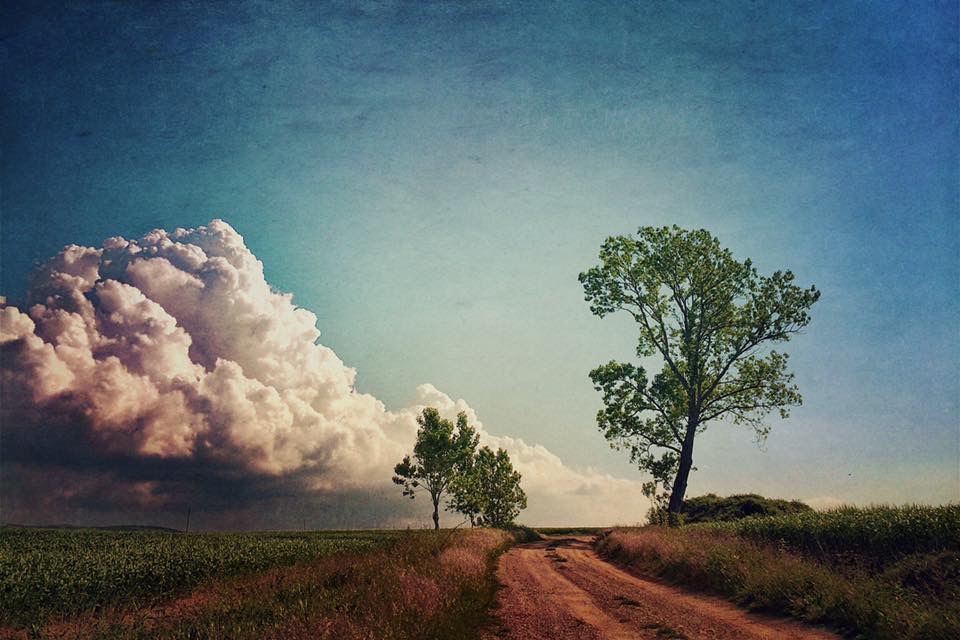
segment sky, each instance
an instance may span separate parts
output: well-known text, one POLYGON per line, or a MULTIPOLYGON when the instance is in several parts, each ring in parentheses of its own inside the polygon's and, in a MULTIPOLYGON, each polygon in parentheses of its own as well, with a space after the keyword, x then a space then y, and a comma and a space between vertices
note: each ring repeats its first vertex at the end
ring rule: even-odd
MULTIPOLYGON (((382 430, 428 398, 473 411, 491 437, 516 438, 558 456, 573 478, 605 478, 609 510, 585 516, 623 523, 641 520, 646 507, 634 489, 644 477, 605 442, 594 421, 600 402, 586 375, 598 363, 632 357, 637 330, 627 317, 592 317, 576 275, 595 264, 603 238, 655 224, 708 229, 740 259, 751 258, 762 273, 786 268, 822 291, 810 325, 786 347, 804 400, 759 448, 748 431, 716 423, 697 440, 688 495, 752 492, 808 500, 812 505, 960 501, 960 78, 956 3, 667 3, 575 2, 163 3, 6 3, 0 21, 2 172, 0 176, 0 295, 25 308, 31 273, 69 244, 98 248, 110 237, 142 239, 154 229, 217 229, 218 246, 239 243, 262 264, 266 302, 271 291, 291 293, 295 306, 315 313, 320 343, 355 372, 355 388, 386 406, 377 423, 382 430)), ((10 445, 11 413, 6 414, 5 485, 27 495, 41 466, 10 445)), ((81 496, 49 517, 94 522, 98 507, 81 496)), ((532 524, 564 523, 562 505, 551 501, 532 524)), ((7 493, 5 519, 40 517, 7 493)), ((369 525, 399 510, 384 488, 369 525)), ((288 514, 265 524, 237 516, 237 526, 287 524, 288 514)), ((114 462, 97 459, 101 473, 114 462)))

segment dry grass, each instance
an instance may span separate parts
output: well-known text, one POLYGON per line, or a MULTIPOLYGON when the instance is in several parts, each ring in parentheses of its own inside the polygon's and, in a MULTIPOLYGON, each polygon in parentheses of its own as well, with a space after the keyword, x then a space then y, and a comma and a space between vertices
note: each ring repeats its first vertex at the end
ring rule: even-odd
POLYGON ((956 566, 956 552, 909 556, 910 569, 898 572, 897 565, 880 574, 852 569, 848 566, 842 570, 829 564, 795 554, 775 545, 763 544, 721 532, 694 528, 678 529, 648 527, 640 529, 611 532, 598 542, 598 552, 637 571, 658 575, 679 584, 726 596, 749 608, 788 615, 813 623, 827 624, 851 635, 865 638, 930 640, 960 637, 960 601, 956 595, 936 598, 893 577, 902 573, 912 576, 929 574, 927 566, 934 562, 945 576, 944 566, 956 566), (953 564, 943 558, 944 554, 953 557, 953 564))
POLYGON ((167 532, 77 529, 47 529, 0 527, 0 626, 27 628, 42 626, 48 620, 111 608, 152 606, 190 593, 208 582, 237 578, 282 567, 314 563, 326 556, 369 552, 391 544, 401 532, 394 531, 217 533, 173 534, 167 532))
MULTIPOLYGON (((512 540, 508 534, 488 529, 452 532, 410 532, 382 549, 329 556, 307 565, 277 568, 256 575, 210 583, 184 597, 158 606, 117 608, 49 622, 33 634, 37 637, 65 639, 98 638, 275 638, 279 639, 332 638, 348 640, 375 639, 453 638, 470 637, 482 621, 493 594, 494 584, 492 576, 495 558, 512 540)), ((24 630, 19 637, 30 637, 24 630)))
POLYGON ((482 575, 486 568, 485 558, 476 553, 471 550, 459 548, 451 548, 443 551, 440 556, 440 564, 443 571, 455 574, 461 574, 473 578, 482 575))

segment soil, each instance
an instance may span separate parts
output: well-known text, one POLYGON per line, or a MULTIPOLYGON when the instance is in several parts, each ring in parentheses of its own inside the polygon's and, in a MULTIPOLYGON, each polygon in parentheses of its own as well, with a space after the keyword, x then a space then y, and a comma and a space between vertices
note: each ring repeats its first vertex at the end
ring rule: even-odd
POLYGON ((722 599, 686 591, 659 581, 630 573, 599 558, 592 549, 591 539, 587 537, 554 537, 543 541, 515 546, 501 558, 497 572, 500 585, 495 623, 485 632, 484 639, 509 638, 520 640, 624 640, 628 639, 795 640, 840 640, 837 634, 791 621, 747 612, 722 599))

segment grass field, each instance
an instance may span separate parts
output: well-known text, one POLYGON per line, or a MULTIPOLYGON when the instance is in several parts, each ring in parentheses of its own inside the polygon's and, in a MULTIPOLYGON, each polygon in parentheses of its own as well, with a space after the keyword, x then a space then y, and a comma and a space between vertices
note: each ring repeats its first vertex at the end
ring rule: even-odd
POLYGON ((960 505, 937 507, 910 506, 900 507, 845 508, 832 511, 746 519, 733 522, 697 524, 677 529, 654 527, 617 530, 598 541, 598 552, 610 559, 689 587, 722 594, 749 608, 791 615, 809 622, 826 624, 861 638, 935 640, 960 637, 960 505))
MULTIPOLYGON (((536 539, 537 532, 520 528, 513 535, 486 529, 448 531, 380 531, 196 534, 137 531, 0 528, 0 640, 37 638, 174 639, 332 638, 435 639, 476 637, 496 591, 493 573, 496 557, 515 539, 536 539)), ((939 506, 852 508, 690 525, 676 529, 661 527, 624 528, 605 534, 596 528, 540 529, 540 533, 558 535, 601 534, 596 548, 605 558, 695 589, 721 594, 749 608, 785 614, 813 623, 826 624, 856 638, 934 640, 960 637, 960 505, 939 506)))
POLYGON ((783 545, 809 556, 837 562, 867 562, 881 566, 910 554, 960 549, 960 504, 934 507, 911 505, 900 507, 878 506, 864 508, 844 507, 824 512, 813 511, 766 518, 750 518, 729 522, 696 525, 711 530, 732 533, 740 538, 783 545))
POLYGON ((24 529, 7 528, 0 535, 0 637, 97 638, 249 638, 273 637, 402 638, 462 637, 462 626, 483 616, 493 592, 493 558, 509 544, 508 534, 486 530, 448 532, 406 531, 213 534, 24 529))

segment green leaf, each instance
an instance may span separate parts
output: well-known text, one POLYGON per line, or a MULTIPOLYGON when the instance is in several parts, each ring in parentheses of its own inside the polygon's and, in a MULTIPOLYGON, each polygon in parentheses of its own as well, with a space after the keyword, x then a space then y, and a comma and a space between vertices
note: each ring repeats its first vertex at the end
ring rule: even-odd
POLYGON ((627 312, 638 325, 637 358, 656 357, 663 367, 651 380, 641 366, 612 361, 589 372, 590 378, 603 397, 604 407, 597 415, 598 427, 613 448, 627 451, 631 459, 667 492, 682 495, 692 463, 693 439, 711 422, 724 419, 753 429, 759 443, 770 433, 764 418, 773 410, 786 419, 790 408, 803 402, 787 366, 787 355, 769 349, 770 345, 787 341, 810 322, 809 309, 821 296, 816 287, 800 288, 791 271, 777 271, 769 276, 760 275, 749 260, 737 261, 707 229, 689 230, 676 227, 641 227, 635 236, 611 236, 601 245, 599 264, 578 275, 591 311, 601 318, 613 312, 627 312))

